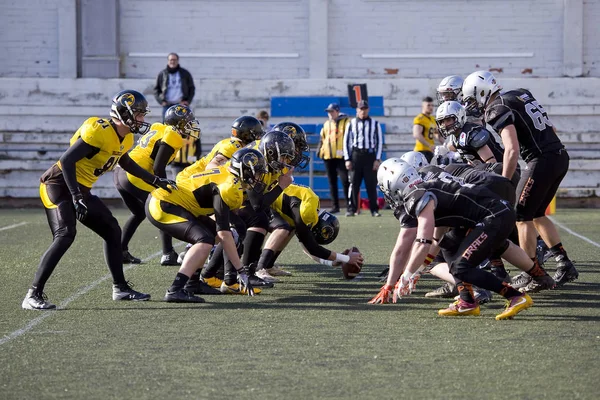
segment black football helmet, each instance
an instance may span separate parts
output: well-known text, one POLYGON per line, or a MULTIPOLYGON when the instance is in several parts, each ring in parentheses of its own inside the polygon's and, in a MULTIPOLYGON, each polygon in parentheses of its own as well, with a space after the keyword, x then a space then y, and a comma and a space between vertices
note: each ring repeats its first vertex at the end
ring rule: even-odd
POLYGON ((312 228, 312 232, 318 244, 322 245, 326 245, 332 243, 337 237, 339 233, 340 225, 338 220, 336 216, 324 210, 319 213, 319 218, 317 224, 312 228))
POLYGON ((234 121, 232 125, 232 136, 237 138, 241 140, 244 146, 258 139, 263 135, 264 131, 262 125, 258 119, 252 116, 241 116, 234 121))
POLYGON ((242 148, 233 154, 230 161, 229 171, 235 176, 241 180, 241 182, 247 185, 252 189, 261 192, 264 190, 264 184, 263 180, 266 173, 267 168, 263 154, 259 150, 247 148, 242 148))
POLYGON ((270 170, 280 172, 285 168, 291 168, 291 163, 295 157, 295 146, 293 140, 284 132, 273 130, 265 134, 260 141, 258 148, 263 155, 270 170))
POLYGON ((191 109, 184 105, 173 105, 165 112, 164 124, 171 126, 181 135, 184 137, 190 136, 198 139, 201 131, 197 118, 196 120, 191 109))
POLYGON ((295 148, 295 157, 290 164, 293 166, 302 169, 306 167, 310 161, 310 157, 307 153, 309 149, 305 131, 300 125, 292 122, 281 122, 273 127, 273 130, 281 131, 289 135, 294 142, 295 148))
POLYGON ((147 100, 143 94, 134 90, 123 90, 115 95, 113 98, 110 112, 110 116, 118 120, 125 125, 128 126, 131 132, 137 134, 143 134, 147 133, 150 127, 150 123, 137 121, 135 117, 140 113, 144 115, 150 113, 147 100))

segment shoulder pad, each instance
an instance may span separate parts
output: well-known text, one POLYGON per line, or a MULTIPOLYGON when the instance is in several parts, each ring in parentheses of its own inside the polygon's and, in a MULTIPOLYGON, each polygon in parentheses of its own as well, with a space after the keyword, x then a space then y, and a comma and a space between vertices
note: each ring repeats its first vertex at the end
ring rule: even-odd
POLYGON ((490 137, 490 133, 486 129, 482 127, 477 128, 472 130, 469 134, 469 138, 468 142, 469 146, 478 149, 486 145, 490 137))

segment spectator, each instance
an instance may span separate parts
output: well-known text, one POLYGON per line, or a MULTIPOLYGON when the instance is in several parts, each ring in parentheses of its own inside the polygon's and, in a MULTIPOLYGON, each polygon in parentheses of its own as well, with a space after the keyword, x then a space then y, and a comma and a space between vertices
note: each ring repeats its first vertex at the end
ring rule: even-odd
POLYGON ((262 126, 265 131, 267 131, 267 129, 269 126, 268 122, 270 118, 269 114, 266 110, 262 110, 257 113, 256 118, 258 119, 262 126))
POLYGON ((344 137, 344 156, 346 168, 352 172, 350 195, 350 202, 346 216, 354 216, 359 208, 358 200, 361 184, 364 179, 370 206, 371 216, 380 217, 377 199, 377 171, 381 162, 382 147, 383 143, 381 128, 379 122, 369 118, 369 106, 367 101, 361 100, 358 104, 356 117, 347 125, 344 137))
POLYGON ((440 144, 443 144, 438 135, 435 117, 433 113, 434 108, 433 103, 433 99, 430 97, 425 97, 422 101, 422 106, 421 113, 414 118, 412 132, 416 142, 414 149, 414 151, 422 152, 430 163, 434 155, 435 143, 434 139, 435 137, 440 144))
POLYGON ((344 163, 344 153, 343 146, 346 127, 350 120, 348 115, 341 113, 339 105, 335 103, 331 103, 325 110, 328 114, 328 119, 324 124, 321 130, 319 147, 317 153, 319 157, 323 159, 327 173, 333 206, 329 213, 339 213, 338 173, 341 179, 347 207, 349 203, 349 187, 348 172, 344 163))
POLYGON ((163 121, 167 109, 172 105, 179 104, 189 106, 193 99, 195 92, 195 86, 191 74, 185 69, 180 66, 179 61, 179 56, 175 53, 168 54, 168 63, 166 68, 159 73, 154 90, 154 94, 157 101, 163 108, 163 121))

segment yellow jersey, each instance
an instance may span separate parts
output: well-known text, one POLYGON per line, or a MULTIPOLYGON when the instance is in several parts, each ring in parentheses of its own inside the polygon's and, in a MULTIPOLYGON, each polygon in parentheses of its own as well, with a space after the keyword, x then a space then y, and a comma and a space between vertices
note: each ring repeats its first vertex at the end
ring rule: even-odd
POLYGON ((290 184, 275 201, 271 207, 276 211, 293 227, 295 227, 295 221, 293 220, 292 207, 299 207, 300 211, 300 215, 304 224, 311 228, 317 224, 319 216, 319 197, 315 194, 313 190, 308 187, 296 184, 290 184))
MULTIPOLYGON (((419 125, 423 127, 423 135, 425 139, 430 145, 432 148, 435 144, 434 137, 437 127, 434 115, 427 116, 422 113, 415 117, 413 121, 413 125, 419 125)), ((421 143, 422 142, 417 141, 414 148, 414 151, 430 151, 432 150, 421 143)))
POLYGON ((344 116, 335 120, 327 120, 324 124, 320 132, 321 140, 318 156, 324 160, 335 159, 344 159, 343 148, 343 140, 345 131, 350 119, 348 116, 344 116))
MULTIPOLYGON (((224 203, 232 210, 239 209, 242 204, 244 191, 241 185, 240 180, 231 174, 226 167, 222 166, 217 168, 202 172, 194 175, 178 184, 178 189, 174 190, 170 193, 163 189, 155 189, 150 195, 155 199, 167 202, 184 208, 196 217, 203 215, 206 216, 211 215, 215 212, 213 199, 215 194, 220 195, 224 203)), ((155 219, 160 220, 159 216, 153 215, 156 210, 150 209, 151 213, 155 219)))
MULTIPOLYGON (((90 157, 86 157, 76 162, 76 178, 78 183, 90 189, 98 178, 105 173, 114 169, 122 155, 128 152, 133 145, 134 137, 132 133, 128 133, 124 138, 121 138, 111 124, 109 120, 96 117, 91 117, 86 120, 75 133, 70 140, 71 147, 80 137, 86 143, 98 149, 97 153, 90 157)), ((62 169, 60 162, 57 162, 58 167, 62 169)))
POLYGON ((178 183, 193 175, 203 172, 212 159, 219 154, 221 154, 227 158, 230 159, 234 153, 243 147, 241 140, 233 137, 229 138, 223 139, 214 146, 210 153, 195 162, 191 165, 187 167, 177 175, 176 182, 178 183))
POLYGON ((199 139, 189 136, 183 139, 183 145, 177 153, 173 162, 175 164, 180 164, 188 166, 197 161, 196 157, 197 151, 197 147, 199 143, 199 139))
MULTIPOLYGON (((148 133, 141 137, 136 147, 129 154, 132 159, 141 167, 148 172, 154 174, 154 161, 159 149, 161 143, 165 143, 174 149, 174 153, 169 159, 168 164, 174 160, 177 152, 180 150, 184 143, 183 137, 170 126, 159 123, 154 123, 151 127, 148 133)), ((145 182, 141 179, 126 172, 129 181, 135 186, 142 190, 150 192, 156 188, 145 182)))

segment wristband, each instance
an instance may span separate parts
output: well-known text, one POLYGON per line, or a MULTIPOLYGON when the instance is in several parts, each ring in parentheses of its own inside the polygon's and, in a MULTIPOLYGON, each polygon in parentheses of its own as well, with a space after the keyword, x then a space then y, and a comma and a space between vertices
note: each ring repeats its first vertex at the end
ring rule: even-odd
POLYGON ((336 253, 336 261, 344 263, 348 263, 350 261, 350 257, 347 255, 342 254, 338 253, 336 253))
POLYGON ((434 259, 434 256, 428 253, 423 264, 427 266, 431 264, 434 259))
POLYGON ((418 243, 429 244, 433 244, 433 241, 430 239, 418 238, 414 240, 416 241, 414 242, 418 243))
POLYGON ((320 257, 319 262, 319 263, 325 265, 329 266, 333 266, 333 261, 329 260, 321 259, 320 257))

